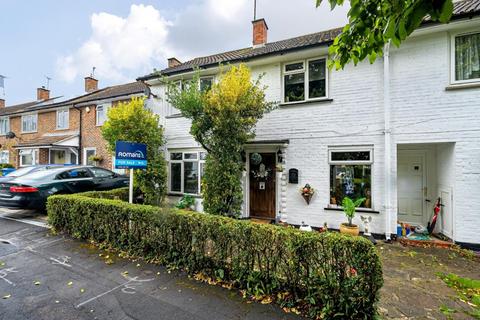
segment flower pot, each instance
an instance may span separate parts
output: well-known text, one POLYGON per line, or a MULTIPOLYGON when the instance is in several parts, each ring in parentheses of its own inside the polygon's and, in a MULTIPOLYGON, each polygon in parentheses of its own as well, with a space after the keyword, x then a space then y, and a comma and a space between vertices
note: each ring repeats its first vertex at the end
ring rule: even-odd
POLYGON ((312 197, 313 197, 313 194, 302 194, 302 196, 305 200, 307 203, 308 206, 310 202, 312 197))
POLYGON ((349 226, 348 223, 342 223, 340 226, 340 232, 345 234, 349 234, 354 236, 358 236, 359 234, 359 227, 356 225, 349 226))

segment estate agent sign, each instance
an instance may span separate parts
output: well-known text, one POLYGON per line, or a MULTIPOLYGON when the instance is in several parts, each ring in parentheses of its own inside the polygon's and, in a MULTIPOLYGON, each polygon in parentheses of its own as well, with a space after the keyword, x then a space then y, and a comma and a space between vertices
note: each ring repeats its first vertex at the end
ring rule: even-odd
POLYGON ((115 169, 147 169, 147 148, 145 144, 128 142, 122 141, 117 141, 115 151, 115 169))

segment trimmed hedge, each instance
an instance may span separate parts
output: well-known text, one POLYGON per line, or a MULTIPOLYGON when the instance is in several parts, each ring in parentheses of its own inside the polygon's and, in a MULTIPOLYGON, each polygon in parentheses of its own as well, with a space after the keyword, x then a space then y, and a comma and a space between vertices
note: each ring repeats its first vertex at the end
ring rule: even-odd
POLYGON ((383 283, 381 263, 375 248, 368 240, 360 237, 352 237, 336 233, 302 232, 293 228, 259 224, 224 217, 193 212, 177 211, 148 206, 131 204, 116 200, 90 198, 91 193, 72 195, 49 196, 47 205, 49 222, 57 231, 62 231, 83 239, 88 239, 105 243, 136 256, 140 256, 185 269, 190 274, 201 273, 207 276, 230 283, 252 295, 258 296, 269 295, 283 307, 294 308, 311 317, 334 319, 372 319, 376 313, 375 305, 379 297, 379 290, 383 283))
POLYGON ((79 195, 86 197, 93 198, 106 199, 115 200, 128 201, 129 197, 129 191, 128 187, 123 187, 125 188, 121 188, 105 191, 90 191, 78 194, 79 195))

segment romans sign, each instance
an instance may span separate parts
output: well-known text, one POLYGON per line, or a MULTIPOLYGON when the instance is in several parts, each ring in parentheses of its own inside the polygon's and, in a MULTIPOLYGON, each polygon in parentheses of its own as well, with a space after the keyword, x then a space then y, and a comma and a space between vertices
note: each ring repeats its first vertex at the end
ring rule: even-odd
POLYGON ((115 169, 147 169, 147 151, 146 144, 126 142, 124 141, 117 141, 115 151, 115 169))

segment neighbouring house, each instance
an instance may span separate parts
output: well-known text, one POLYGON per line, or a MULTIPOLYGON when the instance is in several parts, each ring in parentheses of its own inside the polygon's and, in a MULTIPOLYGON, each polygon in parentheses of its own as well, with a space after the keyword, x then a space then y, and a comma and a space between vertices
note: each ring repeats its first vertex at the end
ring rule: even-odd
POLYGON ((330 228, 338 228, 346 219, 340 210, 343 197, 366 198, 354 221, 362 227, 361 215, 372 217, 371 230, 388 238, 396 232, 397 221, 426 226, 431 217, 434 201, 440 197, 444 206, 436 229, 457 243, 480 245, 480 0, 455 1, 452 21, 444 26, 427 20, 400 47, 386 46, 384 56, 372 64, 365 62, 337 71, 327 69, 328 47, 342 29, 334 29, 274 42, 267 42, 268 27, 264 19, 253 21, 253 47, 193 59, 183 63, 174 58, 169 59, 167 69, 138 78, 151 86, 150 107, 160 115, 167 139, 167 157, 169 161, 169 195, 173 198, 187 194, 197 196, 197 208, 201 210, 201 178, 205 153, 189 133, 191 123, 167 102, 164 77, 180 84, 191 79, 196 69, 200 72, 202 87, 206 88, 218 78, 220 64, 246 63, 255 75, 263 74, 262 83, 268 86, 266 94, 269 100, 281 102, 279 108, 265 116, 257 125, 255 139, 246 145, 245 170, 242 180, 244 195, 243 217, 274 219, 297 225, 304 223, 320 227, 326 222, 330 228), (316 191, 309 205, 301 195, 300 188, 309 183, 316 191), (267 178, 263 178, 259 171, 268 172, 267 178))
POLYGON ((114 106, 120 102, 129 100, 133 97, 146 96, 148 91, 147 86, 140 82, 135 82, 98 89, 98 81, 92 77, 85 77, 85 88, 86 94, 75 98, 55 103, 55 98, 50 98, 50 91, 42 87, 37 90, 37 100, 30 102, 13 106, 5 106, 4 100, 0 101, 0 163, 10 163, 16 167, 40 164, 95 164, 112 170, 112 155, 108 152, 106 143, 101 134, 101 127, 106 119, 108 108, 114 106), (92 156, 96 156, 95 162, 92 156))

